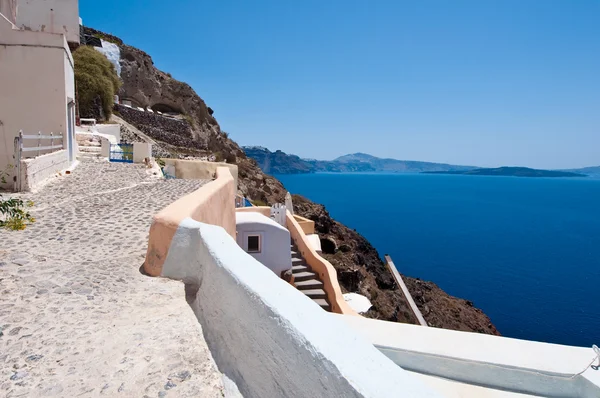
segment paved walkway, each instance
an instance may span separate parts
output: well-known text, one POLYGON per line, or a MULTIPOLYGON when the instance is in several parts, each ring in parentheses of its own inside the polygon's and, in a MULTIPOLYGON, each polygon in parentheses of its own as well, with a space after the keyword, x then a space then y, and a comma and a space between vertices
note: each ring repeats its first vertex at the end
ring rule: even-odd
POLYGON ((37 193, 21 195, 35 202, 32 212, 37 221, 25 230, 17 232, 0 230, 0 396, 13 397, 103 397, 220 397, 224 395, 223 382, 204 340, 200 326, 185 300, 184 287, 180 282, 143 276, 139 271, 145 256, 149 226, 153 215, 168 204, 201 186, 205 181, 179 180, 159 180, 149 174, 144 166, 103 162, 84 162, 70 175, 57 179, 37 193))

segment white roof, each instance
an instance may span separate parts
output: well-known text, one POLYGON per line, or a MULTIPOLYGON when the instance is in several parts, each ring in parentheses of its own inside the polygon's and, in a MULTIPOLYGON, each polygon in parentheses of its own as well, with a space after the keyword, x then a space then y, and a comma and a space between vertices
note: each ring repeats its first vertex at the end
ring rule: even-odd
POLYGON ((236 212, 236 225, 246 225, 251 224, 255 225, 257 224, 268 225, 279 229, 288 230, 282 226, 272 219, 260 213, 256 212, 236 212))
POLYGON ((364 313, 368 311, 372 306, 370 300, 365 296, 355 293, 347 293, 343 295, 344 299, 349 306, 355 311, 360 314, 360 313, 364 313))

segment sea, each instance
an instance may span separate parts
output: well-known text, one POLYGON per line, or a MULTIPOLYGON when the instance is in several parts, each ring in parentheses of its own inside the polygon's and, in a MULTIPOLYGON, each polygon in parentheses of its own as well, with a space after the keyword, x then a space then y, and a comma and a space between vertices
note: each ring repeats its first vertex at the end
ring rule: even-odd
POLYGON ((389 254, 401 273, 434 282, 451 295, 470 300, 487 314, 503 336, 561 344, 589 347, 593 344, 600 344, 600 179, 584 178, 537 178, 420 174, 352 173, 318 173, 314 174, 276 175, 289 191, 325 205, 333 218, 356 230, 370 241, 382 255, 389 254))

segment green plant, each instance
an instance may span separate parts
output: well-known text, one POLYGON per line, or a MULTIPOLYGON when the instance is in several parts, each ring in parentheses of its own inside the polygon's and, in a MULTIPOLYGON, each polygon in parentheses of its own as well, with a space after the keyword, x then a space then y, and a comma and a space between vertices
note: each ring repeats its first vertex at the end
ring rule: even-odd
POLYGON ((155 160, 157 163, 161 168, 165 167, 166 164, 164 160, 159 157, 158 157, 156 158, 155 159, 155 160))
MULTIPOLYGON (((36 221, 29 213, 24 210, 25 207, 32 207, 34 203, 30 201, 24 202, 20 199, 15 198, 7 199, 3 199, 0 193, 0 227, 15 230, 21 230, 25 229, 27 225, 36 221)), ((10 171, 15 166, 11 165, 8 165, 5 170, 0 170, 0 182, 5 184, 10 171)))
POLYGON ((107 120, 112 113, 114 95, 119 89, 121 82, 112 63, 100 52, 89 46, 80 46, 73 54, 75 66, 75 80, 81 116, 91 116, 95 115, 94 109, 97 105, 98 97, 107 120))
POLYGON ((2 199, 2 195, 0 195, 0 214, 2 217, 0 220, 0 227, 7 228, 13 230, 22 230, 26 228, 26 226, 36 221, 24 208, 33 206, 33 202, 28 202, 24 203, 21 199, 13 198, 6 200, 2 199))
POLYGON ((251 203, 255 206, 268 206, 268 205, 265 201, 259 200, 251 200, 251 203))

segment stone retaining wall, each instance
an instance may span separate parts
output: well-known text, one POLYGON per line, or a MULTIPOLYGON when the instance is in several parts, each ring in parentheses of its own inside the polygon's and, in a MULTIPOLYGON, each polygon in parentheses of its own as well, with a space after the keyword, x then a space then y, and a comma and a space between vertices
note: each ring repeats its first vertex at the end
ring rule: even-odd
POLYGON ((152 138, 175 146, 199 149, 205 149, 201 144, 194 139, 190 125, 186 121, 173 119, 149 112, 141 111, 121 105, 115 104, 115 110, 120 114, 123 119, 137 128, 152 138))

